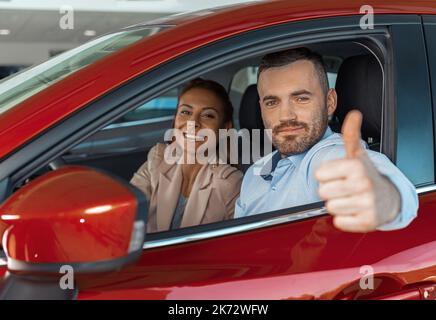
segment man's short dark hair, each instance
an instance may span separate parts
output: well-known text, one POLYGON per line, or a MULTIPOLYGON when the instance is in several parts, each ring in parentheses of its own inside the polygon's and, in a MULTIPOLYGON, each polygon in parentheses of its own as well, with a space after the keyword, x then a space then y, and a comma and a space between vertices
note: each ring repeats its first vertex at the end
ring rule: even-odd
POLYGON ((306 60, 312 62, 315 68, 317 74, 320 81, 321 87, 326 96, 329 89, 328 79, 326 71, 321 55, 306 48, 302 47, 303 48, 290 49, 278 52, 271 53, 264 56, 261 61, 258 70, 257 78, 264 71, 271 68, 285 66, 297 61, 306 60))

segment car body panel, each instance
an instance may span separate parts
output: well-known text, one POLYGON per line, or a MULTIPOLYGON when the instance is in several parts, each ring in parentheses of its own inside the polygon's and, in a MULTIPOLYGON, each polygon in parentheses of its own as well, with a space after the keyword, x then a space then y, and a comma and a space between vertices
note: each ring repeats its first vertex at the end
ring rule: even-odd
POLYGON ((390 232, 374 232, 366 234, 340 232, 333 226, 331 217, 326 216, 230 236, 168 247, 145 250, 139 261, 119 272, 92 279, 82 278, 79 299, 313 299, 366 298, 375 298, 403 292, 436 282, 436 243, 433 229, 426 226, 436 225, 436 216, 433 211, 436 201, 436 194, 421 195, 419 217, 408 228, 390 232), (367 273, 366 265, 373 267, 375 291, 366 292, 359 287, 360 280, 367 273))

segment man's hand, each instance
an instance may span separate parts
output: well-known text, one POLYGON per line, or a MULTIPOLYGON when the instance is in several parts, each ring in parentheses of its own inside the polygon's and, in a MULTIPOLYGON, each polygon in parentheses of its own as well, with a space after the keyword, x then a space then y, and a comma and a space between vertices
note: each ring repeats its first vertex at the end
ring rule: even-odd
POLYGON ((360 143, 360 130, 363 117, 359 111, 353 110, 347 114, 342 127, 342 132, 346 150, 346 158, 326 162, 322 164, 314 175, 319 182, 319 196, 326 201, 326 208, 334 218, 333 222, 336 227, 344 231, 355 232, 365 232, 372 231, 384 224, 391 221, 399 214, 401 205, 401 198, 398 190, 388 179, 380 174, 374 166, 360 143))

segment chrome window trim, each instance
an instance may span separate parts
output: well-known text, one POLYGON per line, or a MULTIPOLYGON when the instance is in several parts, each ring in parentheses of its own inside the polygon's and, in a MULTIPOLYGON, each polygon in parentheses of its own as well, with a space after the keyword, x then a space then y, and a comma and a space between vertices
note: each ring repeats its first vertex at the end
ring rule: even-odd
MULTIPOLYGON (((164 239, 150 241, 143 244, 143 249, 149 249, 156 248, 202 240, 228 235, 255 230, 263 228, 300 220, 319 216, 327 214, 327 211, 325 207, 320 207, 322 208, 313 209, 272 218, 267 220, 260 221, 249 223, 243 225, 233 226, 221 229, 208 231, 164 239)), ((436 184, 417 188, 417 194, 420 194, 436 190, 436 184)))
POLYGON ((295 221, 327 214, 325 207, 323 207, 316 209, 312 209, 296 213, 292 213, 287 215, 284 215, 267 220, 258 221, 236 226, 232 226, 225 228, 186 235, 165 239, 146 242, 144 244, 143 249, 147 249, 171 245, 206 239, 220 236, 233 234, 253 230, 285 223, 295 221))
POLYGON ((417 193, 418 195, 421 194, 429 192, 434 191, 436 190, 436 184, 434 184, 432 185, 420 187, 417 188, 417 193))

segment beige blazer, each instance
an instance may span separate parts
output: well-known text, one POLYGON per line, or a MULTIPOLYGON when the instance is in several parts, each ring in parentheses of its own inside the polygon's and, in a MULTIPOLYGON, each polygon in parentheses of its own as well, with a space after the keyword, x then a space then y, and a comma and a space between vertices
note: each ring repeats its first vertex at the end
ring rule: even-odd
MULTIPOLYGON (((229 165, 215 165, 209 164, 203 166, 198 173, 186 204, 182 220, 181 227, 186 227, 215 222, 233 218, 236 200, 239 196, 243 173, 236 168, 229 165)), ((182 165, 168 164, 164 159, 165 144, 158 144, 150 150, 147 160, 134 175, 130 182, 144 192, 149 202, 147 232, 156 232, 169 230, 175 209, 180 195, 182 182, 182 165)))

